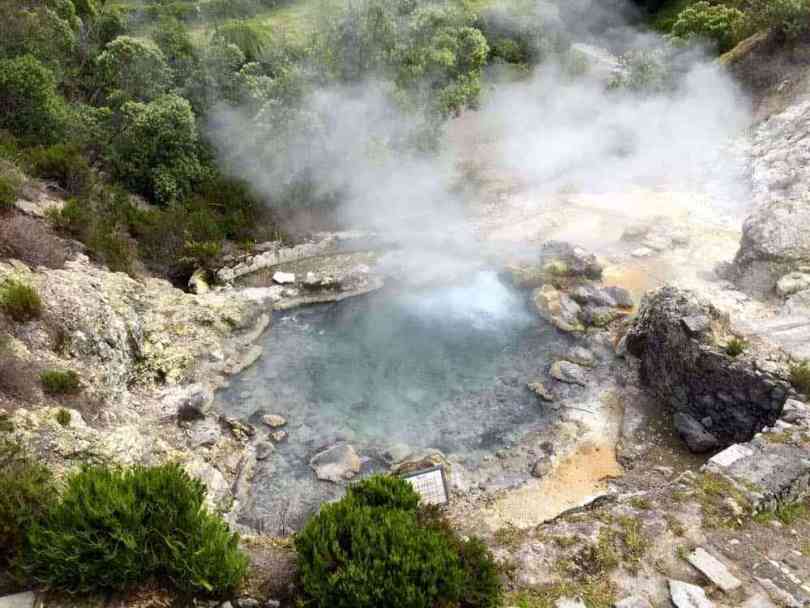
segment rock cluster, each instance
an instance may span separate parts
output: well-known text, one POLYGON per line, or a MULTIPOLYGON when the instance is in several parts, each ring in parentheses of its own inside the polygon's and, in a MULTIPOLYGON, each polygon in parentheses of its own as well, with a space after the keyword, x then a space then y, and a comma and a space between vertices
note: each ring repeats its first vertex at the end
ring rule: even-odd
POLYGON ((644 297, 638 317, 626 336, 627 352, 641 358, 641 381, 672 409, 674 425, 692 450, 700 452, 751 439, 755 433, 775 423, 781 413, 788 394, 788 387, 783 381, 758 369, 755 363, 743 356, 735 358, 726 354, 718 344, 717 334, 727 330, 725 318, 710 304, 699 300, 693 293, 672 287, 664 287, 644 297))

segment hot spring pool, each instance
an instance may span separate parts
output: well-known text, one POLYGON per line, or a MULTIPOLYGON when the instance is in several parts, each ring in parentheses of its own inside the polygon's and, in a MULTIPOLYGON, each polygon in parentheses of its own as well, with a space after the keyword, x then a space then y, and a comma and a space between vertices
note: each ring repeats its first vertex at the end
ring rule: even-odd
POLYGON ((251 510, 270 532, 284 532, 296 526, 321 503, 342 493, 337 485, 317 480, 307 461, 317 452, 339 441, 348 441, 365 460, 364 472, 385 468, 384 452, 393 445, 404 444, 412 448, 436 448, 471 468, 485 456, 547 423, 546 414, 525 384, 543 375, 551 354, 565 351, 568 340, 531 311, 528 295, 505 287, 493 272, 472 275, 467 283, 423 289, 391 288, 367 296, 276 314, 272 329, 265 335, 264 356, 218 395, 220 410, 248 420, 260 427, 262 414, 274 413, 286 417, 288 437, 267 460, 259 463, 251 510))

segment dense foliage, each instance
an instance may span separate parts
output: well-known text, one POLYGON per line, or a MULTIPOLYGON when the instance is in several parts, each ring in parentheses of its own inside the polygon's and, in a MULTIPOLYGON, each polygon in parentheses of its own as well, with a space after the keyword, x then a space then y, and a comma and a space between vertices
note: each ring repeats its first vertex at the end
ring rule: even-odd
POLYGON ((68 478, 66 488, 56 504, 28 529, 25 557, 26 574, 34 581, 52 588, 75 592, 92 592, 111 589, 125 589, 154 577, 170 581, 181 591, 220 595, 235 590, 245 575, 248 561, 238 548, 238 536, 231 533, 222 518, 208 512, 204 506, 205 487, 174 464, 159 467, 118 470, 101 467, 87 468, 68 478))
MULTIPOLYGON (((46 467, 33 461, 16 444, 4 439, 0 439, 0 572, 8 573, 17 566, 17 561, 24 546, 27 530, 44 516, 52 501, 54 490, 51 474, 46 467)), ((4 580, 0 573, 0 587, 9 582, 4 580)))
MULTIPOLYGON (((14 137, 22 150, 13 160, 29 172, 55 182, 76 200, 55 220, 58 227, 84 242, 97 259, 120 271, 137 272, 144 266, 183 282, 198 263, 212 263, 231 238, 247 244, 278 233, 264 207, 287 208, 337 203, 341 189, 316 183, 310 171, 293 162, 303 140, 308 147, 324 145, 333 136, 334 118, 312 109, 311 99, 316 90, 377 82, 391 104, 408 119, 404 130, 384 145, 394 148, 433 149, 444 120, 477 103, 489 46, 465 0, 374 0, 325 6, 313 23, 311 37, 287 40, 272 35, 254 16, 278 5, 277 0, 186 0, 117 4, 84 0, 0 0, 0 128, 14 137), (221 171, 221 161, 232 161, 210 136, 223 107, 240 113, 250 140, 246 153, 253 164, 266 166, 275 187, 262 190, 263 198, 221 171), (118 187, 157 205, 154 210, 122 202, 118 187), (160 235, 147 234, 146 227, 160 226, 160 235)), ((0 170, 0 204, 9 205, 15 193, 0 170)))
POLYGON ((714 44, 719 52, 725 52, 734 46, 741 38, 745 30, 746 24, 745 14, 736 8, 719 4, 712 4, 707 1, 700 1, 688 7, 680 13, 672 29, 672 34, 678 37, 686 39, 696 37, 709 41, 714 44))
POLYGON ((501 606, 501 586, 492 557, 480 541, 460 539, 435 510, 426 515, 418 509, 418 496, 408 483, 397 478, 372 477, 352 487, 341 501, 323 506, 319 512, 296 537, 300 577, 303 590, 313 605, 321 607, 354 608, 385 606, 396 608, 431 608, 438 605, 454 605, 487 608, 501 606))

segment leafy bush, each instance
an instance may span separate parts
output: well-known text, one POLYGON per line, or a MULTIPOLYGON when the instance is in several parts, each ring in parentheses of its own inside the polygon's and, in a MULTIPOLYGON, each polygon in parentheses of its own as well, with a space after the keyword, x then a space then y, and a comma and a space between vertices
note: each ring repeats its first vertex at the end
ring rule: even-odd
POLYGON ((63 128, 64 102, 57 92, 57 81, 52 72, 39 61, 30 55, 0 60, 0 129, 5 129, 26 143, 35 144, 57 141, 63 128))
POLYGON ((788 38, 794 39, 810 32, 810 0, 750 0, 749 12, 755 25, 760 28, 772 28, 788 38))
POLYGON ((11 279, 0 285, 0 308, 15 321, 22 322, 26 322, 38 318, 42 313, 42 302, 37 292, 32 286, 20 281, 11 279))
POLYGON ((26 533, 33 523, 40 520, 47 511, 54 495, 52 478, 47 468, 35 462, 25 455, 17 444, 4 440, 0 440, 0 571, 9 570, 23 547, 26 533))
POLYGON ((684 9, 679 15, 672 28, 672 34, 676 37, 683 39, 697 38, 709 41, 722 53, 731 49, 744 35, 747 23, 745 14, 737 8, 720 4, 713 4, 704 0, 696 3, 684 9))
POLYGON ((194 184, 201 176, 201 167, 198 156, 198 137, 195 116, 188 101, 175 95, 166 95, 147 104, 130 102, 123 105, 121 128, 111 147, 109 159, 117 177, 136 191, 165 204, 184 199, 191 191, 194 184))
POLYGON ((792 365, 790 369, 790 381, 795 389, 806 396, 810 396, 810 361, 803 361, 803 362, 792 365))
POLYGON ((411 485, 395 477, 379 475, 368 478, 350 487, 347 492, 347 496, 359 505, 377 508, 392 509, 398 509, 408 511, 416 511, 420 498, 411 485))
POLYGON ((350 499, 324 506, 295 539, 303 589, 315 605, 321 608, 376 608, 380 606, 395 608, 431 608, 438 603, 457 601, 461 593, 462 573, 458 556, 453 553, 444 538, 435 532, 419 528, 414 513, 395 509, 380 509, 356 504, 350 499))
POLYGON ((140 467, 124 470, 96 467, 85 468, 68 479, 66 489, 59 501, 40 522, 30 528, 25 559, 27 572, 34 581, 52 588, 73 592, 89 592, 126 589, 153 577, 167 579, 182 591, 220 595, 235 590, 246 574, 247 558, 238 550, 238 536, 231 533, 222 519, 207 512, 203 505, 205 488, 202 483, 191 478, 176 464, 149 468, 140 467))
POLYGON ((54 395, 75 394, 81 390, 81 385, 79 377, 77 373, 71 370, 46 370, 40 373, 40 380, 45 392, 54 395))
POLYGON ((96 61, 97 69, 96 73, 100 83, 108 95, 124 100, 151 101, 166 92, 171 81, 171 72, 162 51, 151 44, 140 39, 128 36, 119 36, 107 45, 96 61))
POLYGON ((93 179, 92 171, 89 164, 77 147, 69 144, 58 144, 47 148, 36 148, 30 151, 28 156, 34 173, 39 177, 54 180, 71 195, 79 195, 87 191, 91 186, 93 179))
POLYGON ((373 477, 352 486, 341 501, 324 506, 296 537, 299 569, 303 589, 312 604, 321 608, 369 608, 381 606, 396 608, 431 608, 438 605, 455 605, 472 608, 492 608, 500 605, 501 586, 491 556, 480 541, 463 542, 435 512, 425 518, 417 509, 418 497, 408 482, 395 478, 373 477))

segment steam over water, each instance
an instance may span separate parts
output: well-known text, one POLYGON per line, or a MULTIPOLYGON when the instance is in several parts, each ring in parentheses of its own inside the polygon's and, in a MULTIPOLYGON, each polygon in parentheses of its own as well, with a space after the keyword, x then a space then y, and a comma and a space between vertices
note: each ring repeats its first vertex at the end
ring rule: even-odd
POLYGON ((333 484, 317 481, 307 462, 314 454, 338 441, 349 441, 367 461, 365 471, 384 466, 383 455, 387 448, 403 443, 412 448, 437 448, 472 465, 481 457, 513 442, 518 436, 546 423, 546 413, 525 385, 544 374, 551 352, 564 352, 568 341, 529 310, 525 295, 501 285, 494 273, 479 273, 463 284, 413 291, 405 288, 277 315, 273 329, 267 334, 264 358, 237 378, 220 397, 224 411, 260 423, 259 416, 271 412, 287 417, 289 437, 262 466, 256 480, 256 510, 273 529, 286 516, 290 526, 338 490, 333 484))

